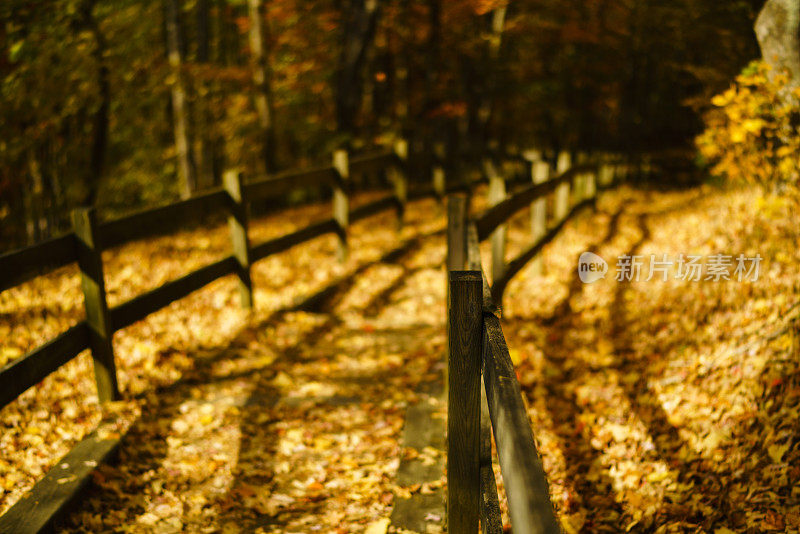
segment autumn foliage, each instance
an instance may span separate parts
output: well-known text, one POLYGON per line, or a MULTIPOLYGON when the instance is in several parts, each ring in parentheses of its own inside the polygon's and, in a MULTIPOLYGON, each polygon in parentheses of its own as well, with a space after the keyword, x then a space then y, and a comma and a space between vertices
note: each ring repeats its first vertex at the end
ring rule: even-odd
POLYGON ((797 161, 797 155, 800 150, 800 133, 798 129, 800 91, 791 92, 787 87, 788 78, 786 74, 771 72, 770 66, 762 62, 753 62, 739 75, 728 89, 711 100, 715 108, 706 115, 707 128, 697 139, 697 145, 701 156, 712 165, 711 172, 732 181, 741 181, 777 187, 796 200, 800 183, 797 161))

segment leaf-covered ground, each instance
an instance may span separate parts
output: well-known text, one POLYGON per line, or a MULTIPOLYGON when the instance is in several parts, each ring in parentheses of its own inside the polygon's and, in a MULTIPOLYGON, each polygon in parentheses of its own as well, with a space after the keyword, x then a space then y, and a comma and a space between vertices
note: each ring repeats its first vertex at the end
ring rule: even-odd
MULTIPOLYGON (((789 320, 798 312, 798 227, 781 203, 748 190, 664 192, 621 189, 603 194, 596 213, 581 214, 545 251, 544 276, 528 268, 507 288, 502 321, 527 401, 558 513, 567 532, 737 532, 796 531, 800 526, 800 450, 797 430, 800 378, 789 320), (764 259, 758 282, 614 282, 615 257, 622 254, 760 254, 764 259), (587 249, 598 253, 612 264, 605 281, 581 285, 575 270, 577 256, 587 249)), ((238 531, 291 532, 384 532, 397 488, 393 478, 403 451, 399 439, 404 413, 419 383, 439 376, 444 348, 444 219, 433 200, 409 205, 408 225, 398 239, 391 212, 353 225, 351 258, 342 266, 335 261, 335 238, 326 236, 255 264, 256 309, 251 318, 238 309, 235 281, 223 279, 116 335, 115 342, 125 400, 111 414, 130 427, 117 464, 100 469, 88 498, 65 522, 73 531, 196 532, 238 531), (332 284, 333 290, 298 307, 303 299, 332 284)), ((0 412, 3 509, 7 507, 99 420, 88 355, 83 355, 0 412)), ((112 305, 227 253, 227 228, 195 231, 126 246, 105 254, 112 305)), ((81 299, 74 270, 66 269, 0 295, 0 326, 6 359, 17 356, 81 318, 81 299)), ((310 206, 255 221, 254 242, 326 216, 327 207, 310 206)), ((511 223, 509 256, 528 241, 526 212, 511 223)), ((431 530, 441 529, 439 517, 431 519, 431 530)))
MULTIPOLYGON (((800 231, 796 216, 779 201, 748 190, 722 192, 708 188, 676 193, 636 191, 625 188, 603 196, 596 215, 577 220, 546 250, 543 277, 528 270, 510 285, 505 304, 504 328, 518 368, 555 500, 567 532, 786 532, 800 530, 800 378, 797 342, 790 327, 800 301, 800 231), (756 283, 672 281, 615 282, 615 265, 618 255, 665 254, 673 258, 681 254, 761 255, 764 260, 756 283), (586 286, 576 277, 576 257, 588 249, 608 260, 610 270, 605 279, 586 286)), ((519 246, 525 241, 524 220, 511 230, 512 242, 519 246)))

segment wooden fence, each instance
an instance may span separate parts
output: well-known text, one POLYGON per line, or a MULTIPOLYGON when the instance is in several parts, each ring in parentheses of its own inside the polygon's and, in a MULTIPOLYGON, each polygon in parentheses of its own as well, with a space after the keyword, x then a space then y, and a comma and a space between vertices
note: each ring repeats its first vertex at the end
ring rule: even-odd
POLYGON ((496 483, 492 467, 491 436, 493 432, 513 530, 530 534, 561 532, 549 495, 547 479, 538 453, 522 395, 498 316, 499 304, 508 281, 541 251, 579 210, 596 202, 598 187, 611 187, 615 177, 621 177, 627 168, 610 162, 570 167, 568 156, 562 155, 559 159, 557 176, 548 180, 549 165, 536 160, 527 164, 533 183, 507 198, 505 194, 505 181, 498 172, 488 169, 490 208, 474 220, 468 219, 468 198, 452 195, 448 202, 448 442, 447 455, 448 477, 448 531, 461 533, 475 532, 480 524, 484 534, 503 532, 496 483), (505 222, 516 213, 530 205, 532 244, 511 262, 505 262, 505 222), (489 285, 481 265, 479 242, 491 237, 493 284, 489 285), (552 223, 547 224, 545 196, 554 194, 552 223))
POLYGON ((111 341, 113 334, 224 276, 235 274, 239 280, 242 307, 249 308, 253 306, 250 267, 254 262, 325 234, 334 232, 339 238, 339 257, 344 260, 347 250, 347 229, 349 224, 388 209, 396 209, 400 218, 407 198, 406 176, 403 170, 406 150, 402 141, 392 150, 384 150, 349 160, 346 151, 336 151, 331 166, 283 173, 246 183, 236 170, 225 173, 223 187, 168 205, 143 211, 120 219, 99 223, 93 209, 77 209, 72 214, 73 232, 26 248, 0 255, 0 292, 76 261, 80 269, 86 318, 50 341, 0 369, 0 408, 6 405, 87 348, 91 349, 99 398, 103 402, 119 398, 113 350, 111 341), (210 214, 227 214, 230 228, 231 254, 112 308, 107 304, 101 255, 103 251, 148 236, 165 234, 210 214), (285 235, 252 246, 249 241, 247 215, 249 203, 282 195, 297 188, 333 188, 333 217, 285 235), (387 171, 395 190, 387 196, 352 210, 349 206, 351 175, 387 171))

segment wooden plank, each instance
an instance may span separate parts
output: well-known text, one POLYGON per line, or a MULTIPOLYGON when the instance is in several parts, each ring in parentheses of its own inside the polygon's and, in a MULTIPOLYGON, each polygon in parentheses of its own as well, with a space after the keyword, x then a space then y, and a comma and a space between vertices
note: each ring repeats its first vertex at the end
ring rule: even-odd
POLYGON ((446 428, 444 415, 445 401, 444 388, 441 380, 430 383, 425 383, 417 390, 418 402, 407 407, 402 440, 403 450, 412 449, 421 453, 435 450, 436 454, 410 458, 404 454, 401 459, 397 472, 396 485, 403 488, 415 485, 429 484, 433 487, 430 493, 415 492, 408 496, 399 491, 396 495, 390 518, 391 524, 397 531, 428 532, 428 528, 442 525, 446 514, 444 490, 439 483, 445 474, 445 438, 446 428))
POLYGON ((109 424, 101 424, 101 426, 82 440, 66 455, 21 499, 4 514, 0 518, 0 532, 19 534, 35 534, 56 531, 55 523, 69 511, 82 494, 83 490, 91 479, 91 474, 97 466, 109 461, 116 452, 120 442, 120 436, 111 429, 109 424))
POLYGON ((396 164, 396 155, 392 149, 383 149, 372 153, 351 157, 349 163, 350 176, 372 173, 388 168, 396 164))
POLYGON ((237 170, 228 170, 223 177, 223 185, 230 198, 228 219, 233 256, 237 261, 236 273, 239 281, 240 302, 243 309, 253 309, 253 288, 250 267, 250 250, 247 232, 248 222, 246 200, 243 196, 243 184, 241 172, 237 170))
POLYGON ((558 534, 560 530, 550 498, 547 480, 535 443, 518 382, 498 318, 488 313, 484 319, 483 373, 490 416, 510 512, 511 522, 514 531, 532 534, 549 533, 558 534))
POLYGON ((514 276, 532 259, 540 252, 542 248, 554 239, 568 221, 584 208, 593 205, 593 199, 585 199, 584 201, 572 207, 566 216, 557 221, 555 225, 546 232, 546 234, 533 243, 530 247, 525 250, 507 264, 504 276, 499 280, 494 281, 491 289, 492 297, 496 303, 501 298, 507 285, 514 276))
POLYGON ((448 531, 462 533, 473 532, 478 528, 480 505, 480 461, 479 457, 480 433, 480 383, 482 316, 482 282, 481 273, 476 271, 449 271, 449 298, 448 419, 447 471, 448 475, 447 500, 448 531))
POLYGON ((492 465, 491 425, 484 383, 482 377, 481 382, 480 439, 480 472, 481 500, 480 521, 483 534, 501 534, 503 530, 502 520, 496 482, 492 465))
POLYGON ((69 233, 62 236, 46 240, 31 246, 5 253, 0 255, 0 292, 23 283, 38 276, 43 275, 78 260, 75 237, 73 233, 69 233))
POLYGON ((146 210, 115 220, 101 224, 99 228, 100 245, 103 250, 117 246, 133 240, 156 235, 166 235, 184 226, 199 223, 204 215, 220 211, 227 206, 229 199, 228 195, 221 189, 216 189, 188 199, 176 202, 168 205, 146 210))
POLYGON ((114 332, 131 325, 175 301, 185 297, 195 291, 222 277, 236 272, 237 266, 237 261, 233 256, 229 256, 192 272, 178 279, 168 282, 157 288, 134 298, 110 310, 111 325, 114 332))
POLYGON ((0 409, 14 400, 25 391, 38 383, 60 367, 72 359, 82 351, 89 348, 89 328, 85 322, 80 322, 63 333, 25 355, 9 363, 0 370, 0 409))
POLYGON ((321 187, 333 185, 337 178, 336 170, 331 166, 325 166, 299 170, 292 170, 247 183, 244 187, 244 195, 250 202, 267 198, 279 196, 300 188, 321 187))
POLYGON ((286 235, 278 237, 254 246, 251 249, 251 261, 255 262, 270 255, 282 252, 296 245, 310 240, 328 233, 334 233, 338 231, 339 227, 338 223, 333 219, 328 219, 314 224, 286 235))
POLYGON ((348 151, 342 150, 336 150, 333 155, 333 166, 336 170, 337 174, 337 180, 334 186, 332 203, 333 217, 337 224, 337 235, 339 239, 337 254, 338 260, 342 262, 346 261, 348 254, 348 243, 347 234, 349 223, 349 191, 350 171, 348 151))
POLYGON ((113 332, 111 328, 109 312, 107 302, 102 259, 102 251, 95 210, 91 208, 80 208, 72 211, 73 231, 76 237, 78 261, 81 274, 81 285, 84 298, 86 321, 89 328, 89 346, 91 350, 96 384, 99 398, 102 403, 120 399, 112 340, 113 332))

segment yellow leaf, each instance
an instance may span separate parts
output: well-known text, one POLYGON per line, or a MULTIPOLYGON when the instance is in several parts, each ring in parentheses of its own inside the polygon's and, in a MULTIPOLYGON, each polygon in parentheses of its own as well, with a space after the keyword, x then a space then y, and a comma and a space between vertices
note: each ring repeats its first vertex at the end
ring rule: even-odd
POLYGON ((777 464, 781 462, 785 453, 789 450, 790 446, 788 443, 784 445, 773 445, 768 448, 768 453, 773 462, 777 464))
POLYGON ((669 471, 657 471, 647 475, 647 480, 654 483, 661 482, 665 480, 669 477, 669 471))
POLYGON ((365 530, 365 534, 385 534, 389 526, 390 522, 389 518, 384 518, 377 521, 370 523, 365 530))
POLYGON ((711 99, 711 103, 717 107, 721 107, 725 106, 728 102, 728 98, 726 98, 725 94, 720 94, 715 96, 711 99))

